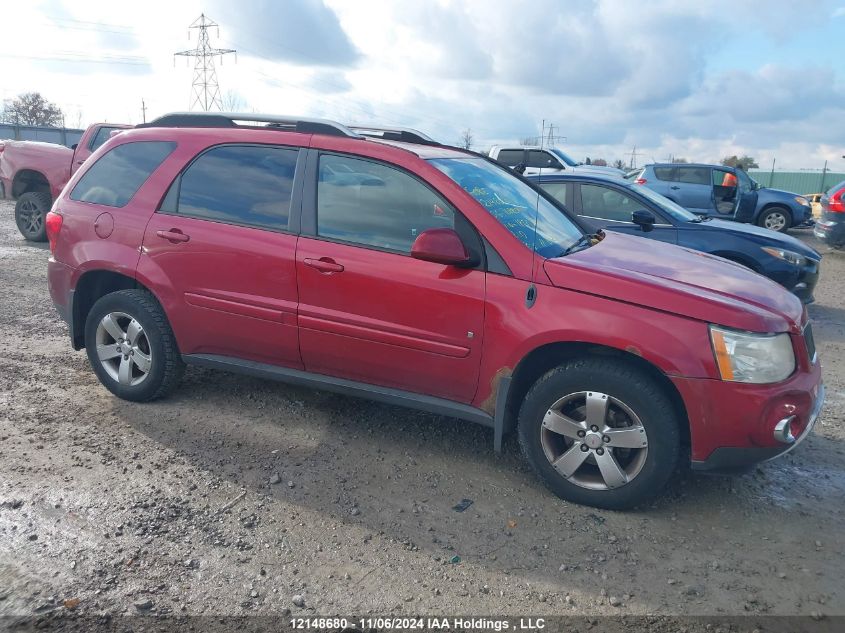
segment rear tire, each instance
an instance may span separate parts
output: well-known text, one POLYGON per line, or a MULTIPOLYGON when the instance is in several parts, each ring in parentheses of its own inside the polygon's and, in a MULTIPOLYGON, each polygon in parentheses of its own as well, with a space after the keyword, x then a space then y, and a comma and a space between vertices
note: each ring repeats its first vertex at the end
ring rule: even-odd
POLYGON ((28 192, 23 194, 18 198, 15 208, 15 218, 18 229, 27 241, 42 242, 47 241, 45 218, 52 205, 52 199, 49 193, 43 192, 28 192))
POLYGON ((626 509, 649 501, 662 491, 677 465, 680 452, 680 434, 676 411, 663 388, 645 373, 625 361, 599 358, 573 359, 548 372, 536 382, 525 397, 519 415, 519 440, 526 459, 551 491, 563 499, 581 504, 616 510, 626 509))
POLYGON ((145 402, 164 397, 174 390, 180 381, 184 368, 171 327, 162 308, 156 299, 146 291, 134 289, 118 291, 101 297, 91 309, 86 319, 85 334, 86 349, 90 363, 101 383, 111 392, 122 399, 138 402, 145 402))
POLYGON ((792 216, 788 209, 781 207, 770 207, 759 216, 758 221, 759 226, 780 232, 786 233, 792 224, 792 216))

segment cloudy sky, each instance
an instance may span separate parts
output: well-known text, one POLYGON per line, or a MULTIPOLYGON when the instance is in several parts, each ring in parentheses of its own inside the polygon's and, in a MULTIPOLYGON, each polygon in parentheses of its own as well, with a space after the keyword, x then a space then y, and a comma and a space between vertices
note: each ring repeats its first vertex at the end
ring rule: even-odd
POLYGON ((403 125, 418 128, 445 142, 457 143, 464 129, 471 129, 476 150, 540 134, 542 121, 554 123, 560 146, 577 158, 629 159, 635 145, 639 164, 673 156, 711 163, 726 155, 749 153, 768 169, 774 157, 783 168, 821 168, 826 158, 834 171, 845 169, 845 0, 710 0, 706 2, 667 0, 314 0, 147 0, 143 3, 49 0, 11 3, 4 7, 0 40, 0 97, 7 99, 25 91, 38 91, 64 109, 69 127, 97 121, 140 123, 144 98, 148 118, 190 106, 192 70, 183 57, 174 62, 173 53, 197 45, 187 28, 203 11, 221 26, 211 34, 213 45, 239 50, 217 69, 222 94, 249 111, 328 117, 345 122, 403 125))

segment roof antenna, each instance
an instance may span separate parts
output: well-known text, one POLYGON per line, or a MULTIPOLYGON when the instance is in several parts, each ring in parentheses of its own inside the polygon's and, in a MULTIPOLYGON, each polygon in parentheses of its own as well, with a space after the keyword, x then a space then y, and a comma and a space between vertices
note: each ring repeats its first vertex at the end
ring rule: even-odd
MULTIPOLYGON (((537 289, 535 284, 536 272, 536 254, 538 227, 540 198, 540 194, 539 190, 542 173, 542 159, 538 168, 537 183, 538 188, 535 209, 535 215, 532 247, 531 282, 527 290, 526 297, 526 307, 530 309, 536 301, 537 295, 537 289)), ((543 120, 541 132, 541 140, 545 130, 545 121, 543 120)), ((526 164, 531 161, 526 158, 526 164)), ((525 151, 530 153, 530 150, 525 151)))

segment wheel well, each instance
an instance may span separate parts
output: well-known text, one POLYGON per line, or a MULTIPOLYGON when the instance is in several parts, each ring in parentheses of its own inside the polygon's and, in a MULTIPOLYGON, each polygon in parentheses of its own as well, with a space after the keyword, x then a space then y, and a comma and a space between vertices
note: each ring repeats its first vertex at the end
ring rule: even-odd
POLYGON ((680 394, 669 378, 657 367, 637 354, 606 346, 580 342, 563 342, 544 345, 534 350, 521 360, 513 372, 506 406, 507 428, 515 428, 521 403, 532 385, 547 372, 567 360, 580 357, 614 357, 641 370, 658 383, 669 397, 676 410, 683 444, 688 447, 690 443, 690 432, 687 412, 680 394))
POLYGON ((96 301, 105 295, 119 290, 140 288, 146 290, 144 286, 131 277, 111 271, 95 270, 82 275, 76 285, 73 297, 72 316, 72 341, 74 349, 82 349, 85 344, 85 322, 90 311, 96 301))
POLYGON ((781 210, 785 212, 791 221, 793 217, 792 211, 786 206, 780 203, 767 203, 760 211, 758 217, 760 217, 765 213, 773 209, 777 209, 781 210))
POLYGON ((34 170, 22 169, 15 174, 12 185, 12 195, 15 199, 25 193, 34 192, 42 192, 51 194, 50 184, 44 175, 34 170))

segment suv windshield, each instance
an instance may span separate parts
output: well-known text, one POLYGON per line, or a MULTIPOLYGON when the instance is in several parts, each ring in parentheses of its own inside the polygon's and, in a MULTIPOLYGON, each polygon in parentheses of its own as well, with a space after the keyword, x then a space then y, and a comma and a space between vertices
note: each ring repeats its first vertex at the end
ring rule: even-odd
POLYGON ((532 248, 543 257, 559 257, 582 237, 583 231, 565 215, 563 211, 534 189, 513 175, 509 170, 497 166, 483 159, 431 159, 430 162, 462 187, 494 217, 528 248, 532 248))
POLYGON ((575 161, 561 150, 556 148, 549 148, 549 151, 555 155, 559 158, 566 164, 573 167, 580 165, 575 161))
POLYGON ((676 219, 683 221, 698 221, 699 217, 692 213, 660 194, 646 187, 636 186, 638 187, 631 186, 632 190, 654 202, 662 210, 676 219))

